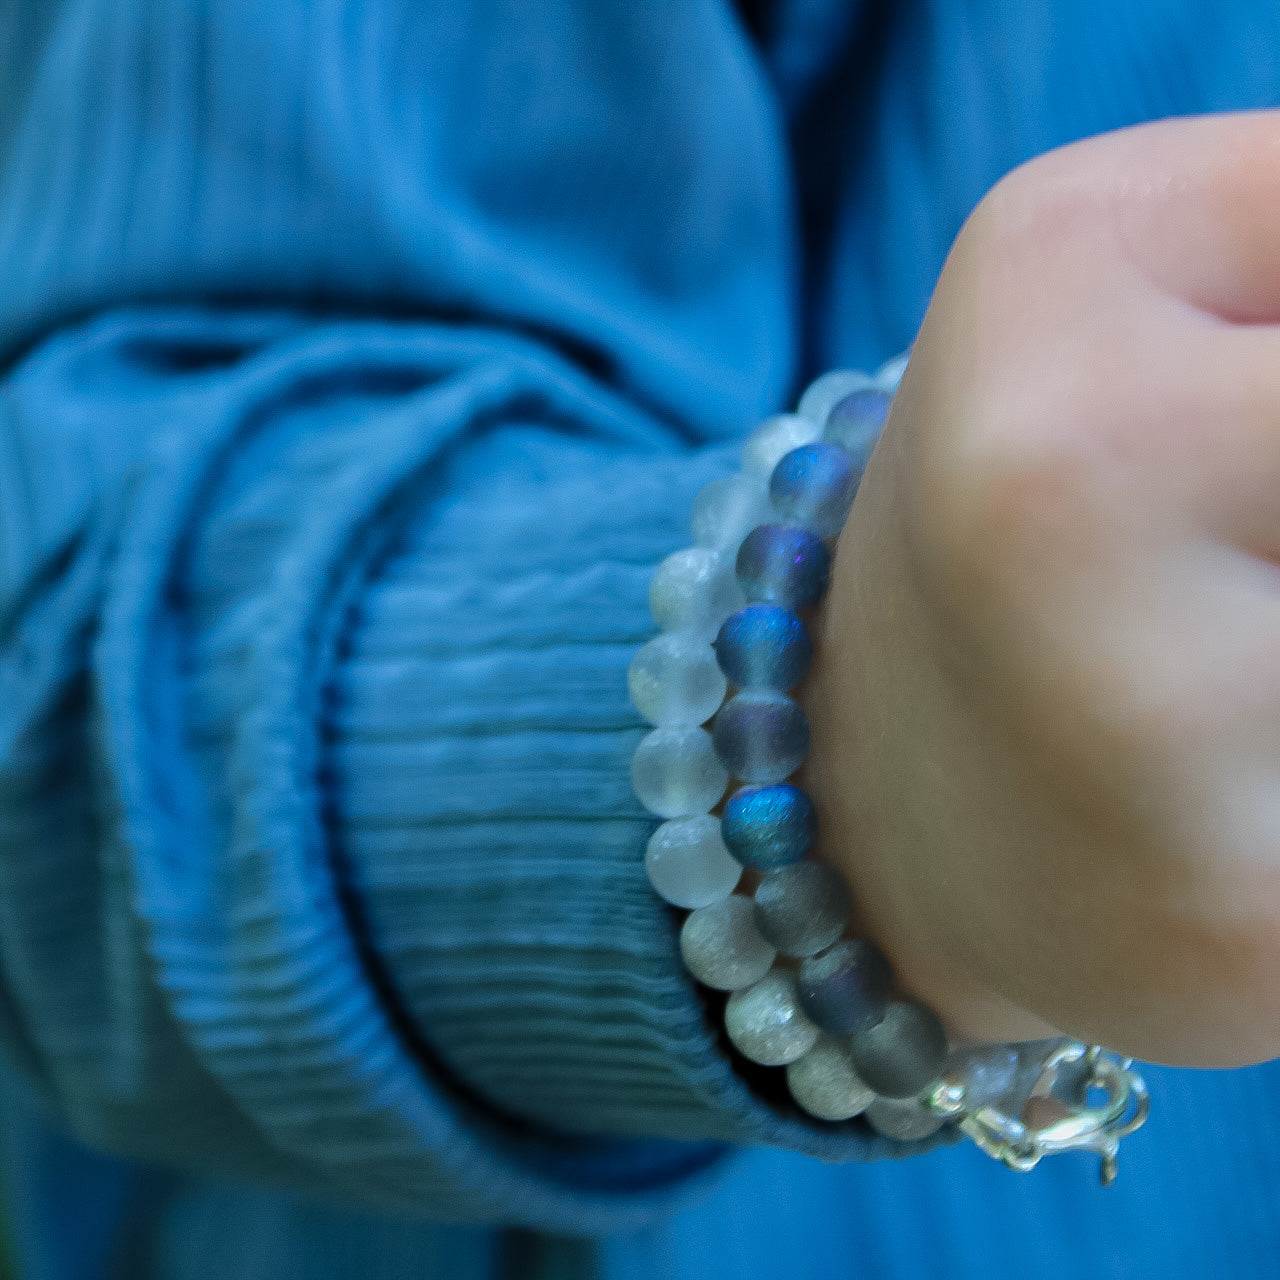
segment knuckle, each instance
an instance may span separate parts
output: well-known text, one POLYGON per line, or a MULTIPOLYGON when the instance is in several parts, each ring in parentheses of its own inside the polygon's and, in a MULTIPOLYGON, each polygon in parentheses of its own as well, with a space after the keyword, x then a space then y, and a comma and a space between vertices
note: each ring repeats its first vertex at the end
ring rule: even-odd
POLYGON ((1015 587, 1031 572, 1054 571, 1077 545, 1093 502, 1090 495, 1099 482, 1087 435, 1062 429, 1046 410, 1043 396, 1010 385, 997 397, 981 395, 958 409, 953 429, 934 441, 926 468, 928 497, 919 510, 921 531, 933 560, 977 602, 1003 586, 1015 587))
POLYGON ((1056 257, 1083 243, 1094 244, 1100 232, 1109 232, 1112 225, 1112 189, 1101 177, 1086 143, 1029 159, 1002 177, 980 202, 965 228, 985 252, 1006 263, 1011 254, 1043 263, 1047 257, 1056 257))
POLYGON ((1110 473, 1108 458, 1117 451, 1112 412, 1080 369, 1103 366, 1098 346, 1106 340, 1081 308, 1079 292, 1064 276, 1097 240, 1108 217, 1077 158, 1065 152, 1030 161, 1001 180, 980 204, 958 238, 950 279, 940 285, 936 327, 945 337, 937 344, 928 422, 917 429, 918 521, 924 546, 939 565, 978 583, 1031 559, 1046 563, 1061 557, 1088 529, 1083 525, 1110 473))

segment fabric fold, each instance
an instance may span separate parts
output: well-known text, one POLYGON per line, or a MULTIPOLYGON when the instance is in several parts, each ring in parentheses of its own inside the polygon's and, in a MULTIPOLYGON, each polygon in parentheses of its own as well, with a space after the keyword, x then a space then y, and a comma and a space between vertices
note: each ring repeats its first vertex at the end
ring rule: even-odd
MULTIPOLYGON (((356 1207, 583 1232, 630 1228, 667 1212, 715 1176, 728 1143, 773 1143, 837 1158, 883 1149, 855 1130, 829 1133, 770 1106, 738 1077, 680 966, 673 918, 644 881, 640 855, 651 824, 629 793, 627 761, 641 730, 625 701, 625 664, 650 627, 643 606, 652 565, 681 541, 692 492, 730 464, 725 448, 698 450, 540 345, 483 328, 183 311, 110 315, 65 337, 18 373, 9 406, 38 391, 40 418, 13 422, 10 440, 42 442, 16 460, 80 453, 99 487, 69 501, 0 586, 18 628, 32 625, 32 601, 57 581, 38 645, 50 673, 7 707, 0 727, 15 746, 0 763, 0 902, 39 904, 5 921, 2 964, 45 1096, 81 1139, 133 1157, 266 1180, 356 1207), (30 842, 58 851, 51 865, 32 864, 30 842), (128 394, 97 394, 98 379, 128 394)), ((14 461, 0 480, 13 493, 31 481, 14 461)), ((22 687, 12 647, 6 676, 22 687)))

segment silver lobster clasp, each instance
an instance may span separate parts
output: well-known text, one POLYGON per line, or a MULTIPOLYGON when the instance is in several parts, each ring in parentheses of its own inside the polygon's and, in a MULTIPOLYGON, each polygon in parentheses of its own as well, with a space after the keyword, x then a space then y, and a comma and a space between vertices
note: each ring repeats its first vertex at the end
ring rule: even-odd
POLYGON ((947 1073, 923 1099, 925 1107, 937 1114, 956 1120, 961 1130, 989 1155, 1015 1170, 1029 1171, 1046 1155, 1084 1149, 1099 1154, 1101 1184, 1109 1186, 1116 1176, 1118 1143, 1145 1123, 1149 1110, 1149 1095, 1143 1078, 1132 1070, 1132 1059, 1121 1058, 1096 1047, 1065 1039, 1050 1051, 1026 1096, 970 1105, 963 1077, 947 1073), (1103 1097, 1092 1105, 1089 1098, 1100 1089, 1103 1097))

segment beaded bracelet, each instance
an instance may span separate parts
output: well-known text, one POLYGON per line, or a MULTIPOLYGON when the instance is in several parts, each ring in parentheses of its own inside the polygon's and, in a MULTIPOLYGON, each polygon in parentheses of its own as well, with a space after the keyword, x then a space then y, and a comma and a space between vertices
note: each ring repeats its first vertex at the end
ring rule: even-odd
POLYGON ((770 417, 745 441, 740 474, 713 481, 695 499, 692 516, 693 547, 672 554, 658 567, 650 586, 650 607, 661 633, 638 652, 628 672, 631 701, 653 729, 637 746, 630 771, 635 794, 662 822, 648 843, 645 860, 650 883, 667 903, 689 911, 680 933, 681 956, 694 979, 729 995, 723 1020, 734 1048, 755 1064, 784 1067, 790 1096, 810 1117, 832 1123, 861 1117, 878 1132, 897 1141, 925 1138, 952 1120, 986 1152, 1016 1169, 1030 1169, 1047 1153, 1084 1148, 1100 1155, 1104 1184, 1114 1179, 1118 1141, 1144 1123, 1149 1105, 1145 1085, 1127 1060, 1065 1038, 951 1051, 939 1016, 920 1002, 895 998, 891 963, 872 942, 844 937, 851 906, 845 881, 821 862, 807 860, 818 828, 814 805, 790 779, 808 752, 809 730, 802 708, 789 696, 807 674, 813 650, 803 614, 817 606, 827 589, 832 553, 905 367, 905 356, 871 376, 853 371, 829 372, 807 388, 795 413, 770 417), (760 877, 752 896, 737 891, 744 868, 760 877), (731 777, 742 785, 720 806, 731 777), (1105 1101, 1090 1106, 1096 1088, 1105 1101))

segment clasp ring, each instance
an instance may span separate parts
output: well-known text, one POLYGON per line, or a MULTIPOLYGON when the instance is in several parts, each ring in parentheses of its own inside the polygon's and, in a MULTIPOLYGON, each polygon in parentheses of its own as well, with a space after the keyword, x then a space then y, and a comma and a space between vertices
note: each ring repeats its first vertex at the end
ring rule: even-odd
POLYGON ((1100 1157, 1100 1180, 1105 1187, 1115 1181, 1119 1141, 1141 1127, 1149 1113, 1149 1094, 1143 1078, 1131 1069, 1133 1060, 1108 1053, 1100 1046, 1068 1041, 1050 1053, 1019 1117, 1010 1116, 992 1104, 966 1109, 963 1084, 944 1080, 923 1100, 930 1110, 957 1120, 961 1130, 989 1155, 1018 1171, 1030 1170, 1046 1155, 1075 1150, 1091 1150, 1100 1157), (1072 1086, 1086 1102, 1091 1091, 1102 1089, 1106 1098, 1096 1105, 1069 1106, 1054 1091, 1064 1068, 1083 1062, 1083 1071, 1073 1072, 1072 1086))

